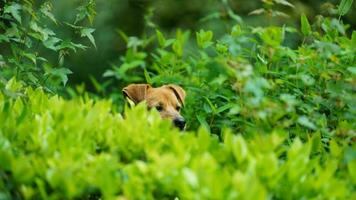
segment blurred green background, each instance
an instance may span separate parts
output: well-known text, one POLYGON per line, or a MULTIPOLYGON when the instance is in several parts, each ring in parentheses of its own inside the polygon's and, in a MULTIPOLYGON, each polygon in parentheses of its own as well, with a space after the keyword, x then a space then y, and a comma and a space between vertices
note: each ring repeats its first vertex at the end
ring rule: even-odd
MULTIPOLYGON (((242 22, 253 26, 280 25, 287 24, 298 28, 300 21, 300 14, 304 13, 308 16, 309 20, 314 20, 317 14, 321 14, 324 16, 334 14, 338 0, 327 1, 317 0, 313 1, 293 0, 287 1, 294 7, 284 4, 271 4, 272 0, 250 0, 248 1, 236 0, 157 0, 153 1, 145 0, 96 0, 96 9, 97 15, 92 26, 97 30, 93 34, 95 38, 97 48, 94 48, 87 39, 81 38, 73 33, 70 28, 66 29, 62 26, 53 28, 58 30, 64 36, 68 36, 80 40, 91 48, 86 51, 80 51, 74 54, 70 54, 65 60, 64 65, 73 71, 69 78, 69 84, 73 86, 84 82, 87 90, 93 90, 93 86, 89 77, 91 76, 100 82, 104 82, 108 78, 103 77, 103 73, 113 65, 118 64, 120 56, 124 54, 126 48, 125 43, 118 32, 121 31, 130 36, 142 37, 146 34, 152 32, 157 28, 169 35, 173 35, 178 28, 190 30, 192 34, 199 29, 209 29, 214 31, 216 38, 227 30, 230 25, 242 22), (250 15, 254 11, 259 12, 263 7, 266 10, 273 10, 273 13, 269 12, 261 13, 257 15, 250 15)), ((62 0, 60 1, 53 1, 55 15, 61 21, 73 21, 76 11, 71 9, 80 4, 81 0, 62 0)), ((344 22, 351 25, 355 30, 356 22, 355 4, 354 3, 350 13, 342 18, 344 22)), ((296 43, 299 41, 291 41, 296 43)))

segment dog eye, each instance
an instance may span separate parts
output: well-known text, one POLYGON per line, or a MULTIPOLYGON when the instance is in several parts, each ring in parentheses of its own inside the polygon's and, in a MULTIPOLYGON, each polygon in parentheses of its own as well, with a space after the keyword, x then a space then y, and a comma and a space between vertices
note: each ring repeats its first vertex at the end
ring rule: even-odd
POLYGON ((179 106, 177 106, 176 109, 178 111, 180 111, 181 107, 179 106))
POLYGON ((163 109, 164 108, 160 105, 159 105, 155 107, 157 111, 161 112, 163 109))

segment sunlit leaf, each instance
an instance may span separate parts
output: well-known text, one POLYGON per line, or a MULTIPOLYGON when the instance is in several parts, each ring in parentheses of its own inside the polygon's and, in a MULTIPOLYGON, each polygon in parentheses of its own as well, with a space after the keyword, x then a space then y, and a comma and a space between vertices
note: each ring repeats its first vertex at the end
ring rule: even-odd
POLYGON ((302 14, 301 17, 301 30, 304 36, 307 36, 311 34, 311 28, 307 18, 305 14, 302 14))
POLYGON ((159 43, 161 47, 165 47, 166 41, 166 40, 163 35, 159 30, 156 30, 156 35, 159 43))
POLYGON ((356 73, 356 67, 348 67, 347 70, 351 72, 351 73, 355 75, 356 73))
POLYGON ((21 11, 22 7, 20 4, 14 2, 10 5, 6 5, 4 8, 4 13, 9 13, 20 23, 22 23, 20 9, 21 11))
POLYGON ((85 28, 81 29, 81 37, 87 37, 93 45, 96 49, 96 47, 95 40, 92 34, 95 30, 96 29, 90 28, 85 28))
POLYGON ((61 81, 63 85, 67 85, 66 84, 68 80, 68 75, 73 73, 71 72, 73 71, 71 71, 67 68, 54 68, 50 70, 47 73, 50 75, 55 76, 59 78, 60 78, 61 81))
POLYGON ((54 37, 50 37, 50 38, 44 41, 43 43, 45 47, 53 50, 56 51, 59 49, 59 44, 62 40, 58 38, 54 37))
POLYGON ((44 15, 50 19, 50 20, 56 24, 57 24, 57 20, 56 19, 51 11, 52 11, 52 5, 48 2, 47 2, 41 6, 41 9, 40 9, 43 14, 44 15))
POLYGON ((315 124, 311 121, 310 120, 307 116, 300 116, 298 119, 298 123, 301 125, 313 130, 316 130, 316 128, 315 124))
POLYGON ((343 15, 347 14, 351 7, 353 2, 353 0, 341 0, 340 4, 338 6, 338 11, 339 15, 343 16, 343 15))
POLYGON ((265 9, 261 8, 259 9, 257 9, 250 12, 249 15, 258 15, 262 14, 266 12, 265 9))
POLYGON ((277 3, 283 5, 288 6, 292 8, 296 7, 295 6, 289 2, 285 0, 273 0, 277 3))
POLYGON ((204 49, 208 47, 214 43, 212 42, 211 41, 213 37, 213 33, 212 31, 208 31, 200 30, 200 31, 196 33, 197 43, 199 47, 204 49))

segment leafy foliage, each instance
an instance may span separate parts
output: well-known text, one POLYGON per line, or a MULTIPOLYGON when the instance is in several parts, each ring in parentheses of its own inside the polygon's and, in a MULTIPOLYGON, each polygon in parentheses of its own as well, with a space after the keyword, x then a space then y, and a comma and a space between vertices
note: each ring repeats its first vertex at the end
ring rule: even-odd
MULTIPOLYGON (((355 110, 355 75, 352 71, 356 65, 356 31, 351 32, 351 38, 347 33, 348 26, 334 18, 323 18, 313 24, 309 24, 308 18, 304 14, 301 18, 301 32, 292 27, 251 27, 244 25, 237 25, 231 28, 231 32, 219 38, 214 38, 213 32, 202 30, 196 33, 196 43, 189 32, 178 30, 175 38, 169 38, 158 30, 151 36, 141 39, 134 37, 129 37, 127 54, 121 58, 121 62, 104 74, 109 77, 114 77, 119 80, 122 87, 130 82, 147 82, 154 85, 173 83, 182 85, 188 92, 184 115, 189 123, 188 128, 195 131, 200 125, 213 133, 220 135, 222 129, 227 128, 246 134, 270 131, 277 128, 287 130, 291 137, 296 136, 305 138, 312 134, 319 133, 327 140, 332 136, 337 136, 351 142, 355 136, 356 119, 355 110), (285 44, 289 36, 303 38, 303 43, 297 48, 292 48, 285 44), (136 41, 135 46, 129 41, 136 41), (150 49, 151 54, 145 49, 150 49), (349 127, 345 129, 340 127, 349 127)), ((121 93, 117 91, 114 95, 121 93)))
POLYGON ((65 64, 64 59, 69 53, 88 48, 81 44, 72 42, 70 38, 62 39, 57 33, 53 31, 51 27, 65 25, 80 33, 81 37, 87 37, 95 47, 95 42, 92 34, 95 29, 79 26, 78 24, 85 21, 87 17, 91 24, 95 15, 94 6, 94 1, 90 0, 84 6, 80 6, 74 24, 66 22, 58 22, 56 18, 52 13, 52 6, 51 1, 41 1, 41 3, 37 3, 33 1, 5 1, 3 11, 0 9, 0 43, 0 47, 8 50, 1 53, 5 54, 0 55, 1 63, 0 78, 2 81, 7 80, 13 76, 29 85, 36 86, 44 86, 46 90, 54 92, 59 88, 59 84, 65 85, 68 79, 67 77, 71 72, 65 64), (43 51, 50 51, 55 52, 57 59, 53 59, 53 57, 42 57, 43 51))
MULTIPOLYGON (((205 129, 183 133, 171 128, 170 121, 162 121, 155 110, 148 112, 144 104, 138 106, 125 112, 125 118, 113 110, 111 102, 106 100, 94 101, 87 97, 65 100, 57 96, 49 96, 40 89, 23 88, 18 82, 12 80, 6 84, 6 90, 0 94, 0 183, 0 194, 3 199, 91 199, 95 198, 114 199, 175 199, 283 199, 287 197, 291 199, 355 199, 356 146, 334 138, 329 141, 327 149, 323 148, 324 144, 320 133, 316 133, 304 142, 298 138, 290 140, 286 131, 275 129, 269 132, 260 132, 248 139, 240 135, 236 135, 229 131, 224 131, 222 142, 210 135, 205 129), (15 94, 11 98, 7 93, 15 94)), ((301 130, 300 135, 306 132, 301 130)))
MULTIPOLYGON (((95 14, 95 1, 89 0, 79 6, 73 23, 59 22, 52 13, 50 2, 6 1, 0 17, 0 44, 10 50, 0 57, 0 199, 286 199, 356 199, 356 92, 356 33, 336 17, 321 17, 311 20, 305 14, 300 17, 300 30, 289 26, 250 27, 228 8, 228 15, 238 23, 221 36, 213 31, 202 29, 194 34, 189 31, 177 30, 173 36, 152 28, 143 37, 129 36, 118 30, 127 46, 127 52, 103 74, 109 80, 103 84, 91 77, 97 91, 115 101, 101 99, 85 92, 83 85, 68 89, 73 99, 66 100, 47 91, 54 91, 59 84, 65 85, 71 72, 65 66, 65 57, 69 54, 88 47, 68 39, 63 39, 49 27, 48 22, 56 26, 64 25, 75 31, 79 37, 84 37, 96 48, 93 29, 83 25, 85 19, 92 24, 95 14), (156 110, 148 111, 143 103, 131 109, 124 108, 120 88, 131 82, 146 82, 156 86, 169 83, 180 84, 187 92, 186 106, 182 112, 188 123, 187 132, 180 132, 171 126, 171 122, 160 119, 156 110), (57 58, 54 65, 51 58, 40 57, 43 49, 54 51, 57 58), (289 44, 290 37, 299 38, 300 44, 289 44), (114 83, 117 90, 111 91, 106 90, 114 83)), ((265 0, 264 11, 277 15, 284 14, 271 9, 277 4, 292 7, 288 1, 265 0)), ((352 1, 343 0, 339 7, 338 16, 344 15, 349 11, 352 1)))

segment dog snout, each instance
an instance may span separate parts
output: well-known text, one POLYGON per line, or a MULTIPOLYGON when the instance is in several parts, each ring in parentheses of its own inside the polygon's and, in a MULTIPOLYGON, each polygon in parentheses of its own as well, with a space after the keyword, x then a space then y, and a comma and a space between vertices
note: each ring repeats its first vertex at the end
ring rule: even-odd
POLYGON ((183 130, 185 126, 186 123, 184 118, 182 117, 178 117, 174 119, 173 122, 175 126, 181 130, 183 130))

